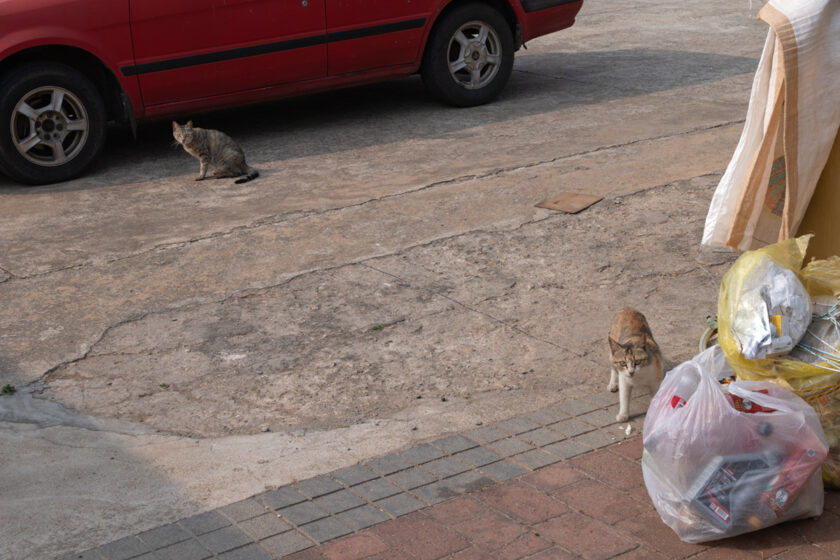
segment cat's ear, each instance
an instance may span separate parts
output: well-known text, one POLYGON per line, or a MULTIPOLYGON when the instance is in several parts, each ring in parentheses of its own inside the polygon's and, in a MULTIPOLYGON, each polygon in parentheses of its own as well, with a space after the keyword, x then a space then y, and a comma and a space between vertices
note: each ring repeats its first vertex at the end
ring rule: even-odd
POLYGON ((623 347, 620 344, 610 337, 608 337, 609 346, 610 346, 611 353, 616 354, 618 354, 623 351, 623 347))
POLYGON ((172 127, 173 131, 178 129, 179 126, 177 122, 176 121, 172 121, 172 127))
POLYGON ((193 123, 190 119, 186 124, 185 126, 191 128, 193 127, 193 123))

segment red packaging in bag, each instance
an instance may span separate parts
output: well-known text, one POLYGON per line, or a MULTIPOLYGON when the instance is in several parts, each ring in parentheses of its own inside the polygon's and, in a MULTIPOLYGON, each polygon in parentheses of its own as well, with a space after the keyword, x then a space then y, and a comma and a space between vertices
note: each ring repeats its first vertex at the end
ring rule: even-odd
MULTIPOLYGON (((728 393, 727 396, 732 403, 735 409, 740 412, 749 413, 765 412, 767 413, 776 412, 776 410, 772 408, 764 407, 755 403, 750 400, 728 393)), ((758 390, 757 393, 761 393, 767 395, 770 393, 766 390, 758 390)))
POLYGON ((739 513, 760 491, 755 483, 768 477, 771 466, 762 453, 723 456, 711 463, 698 477, 699 485, 692 488, 689 493, 693 498, 691 505, 709 520, 722 529, 728 529, 738 522, 739 513))
POLYGON ((779 468, 778 474, 772 481, 767 489, 757 499, 768 506, 775 514, 777 518, 784 512, 787 506, 798 494, 800 490, 814 471, 818 469, 820 464, 826 458, 827 450, 817 439, 809 438, 809 440, 800 442, 796 448, 786 450, 785 459, 779 468))

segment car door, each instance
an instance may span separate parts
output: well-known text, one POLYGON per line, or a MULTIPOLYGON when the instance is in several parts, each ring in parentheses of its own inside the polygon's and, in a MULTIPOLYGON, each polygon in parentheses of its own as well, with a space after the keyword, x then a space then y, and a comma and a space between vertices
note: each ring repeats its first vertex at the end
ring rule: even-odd
POLYGON ((328 48, 327 68, 330 75, 342 74, 411 63, 417 59, 426 23, 432 9, 440 0, 326 0, 328 48))
POLYGON ((131 24, 136 64, 122 72, 138 76, 145 105, 150 106, 222 95, 296 81, 326 76, 325 15, 324 0, 131 0, 131 24))

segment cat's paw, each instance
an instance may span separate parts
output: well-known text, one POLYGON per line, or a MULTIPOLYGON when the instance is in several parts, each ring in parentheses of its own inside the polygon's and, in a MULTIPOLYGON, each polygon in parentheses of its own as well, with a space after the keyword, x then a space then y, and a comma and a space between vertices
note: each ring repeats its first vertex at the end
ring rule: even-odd
POLYGON ((622 423, 628 421, 629 417, 629 415, 625 413, 620 413, 616 416, 616 420, 618 423, 622 423))
POLYGON ((615 384, 609 384, 608 386, 608 390, 613 393, 618 392, 619 388, 617 383, 615 384))

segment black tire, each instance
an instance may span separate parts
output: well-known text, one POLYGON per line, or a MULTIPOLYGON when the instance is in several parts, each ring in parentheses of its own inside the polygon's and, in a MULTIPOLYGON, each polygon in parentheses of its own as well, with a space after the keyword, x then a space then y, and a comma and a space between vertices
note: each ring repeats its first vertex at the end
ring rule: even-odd
POLYGON ((514 54, 514 44, 511 29, 507 21, 497 10, 486 4, 471 3, 459 6, 442 16, 433 29, 426 47, 421 68, 421 75, 428 90, 438 99, 453 106, 464 107, 480 105, 489 102, 499 94, 509 79, 512 70, 514 54), (461 45, 455 38, 462 31, 469 44, 461 45), (466 65, 460 69, 450 69, 450 62, 460 62, 466 65), (487 38, 481 41, 477 32, 482 29, 487 32, 487 38))
POLYGON ((83 74, 63 64, 45 62, 25 65, 14 70, 0 80, 0 167, 11 179, 28 184, 44 184, 68 180, 79 175, 96 158, 103 146, 106 133, 106 112, 100 92, 83 74))

